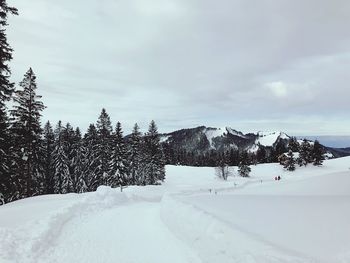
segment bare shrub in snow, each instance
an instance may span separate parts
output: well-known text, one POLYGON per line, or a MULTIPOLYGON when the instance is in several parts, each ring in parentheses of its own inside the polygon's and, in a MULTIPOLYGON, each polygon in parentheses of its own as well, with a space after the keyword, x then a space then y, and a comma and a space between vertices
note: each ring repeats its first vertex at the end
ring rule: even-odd
POLYGON ((233 168, 228 166, 227 164, 222 164, 216 167, 215 168, 215 173, 218 178, 225 180, 227 180, 228 176, 232 176, 233 174, 233 168))

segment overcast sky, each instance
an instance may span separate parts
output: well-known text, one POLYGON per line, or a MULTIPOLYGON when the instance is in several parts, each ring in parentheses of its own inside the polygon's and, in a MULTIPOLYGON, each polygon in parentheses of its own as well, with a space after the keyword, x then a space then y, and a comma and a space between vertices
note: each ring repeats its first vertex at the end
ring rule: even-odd
POLYGON ((127 134, 136 121, 145 129, 151 119, 155 119, 161 132, 182 128, 203 125, 218 127, 230 126, 243 132, 265 130, 281 130, 291 134, 315 135, 328 134, 350 135, 350 0, 254 0, 79 0, 8 0, 8 4, 18 7, 20 15, 9 20, 8 34, 9 42, 15 50, 11 65, 14 80, 17 84, 31 65, 38 78, 38 91, 47 107, 43 114, 44 121, 49 119, 54 123, 61 119, 85 130, 89 123, 95 122, 102 108, 106 108, 114 124, 119 119, 127 134))

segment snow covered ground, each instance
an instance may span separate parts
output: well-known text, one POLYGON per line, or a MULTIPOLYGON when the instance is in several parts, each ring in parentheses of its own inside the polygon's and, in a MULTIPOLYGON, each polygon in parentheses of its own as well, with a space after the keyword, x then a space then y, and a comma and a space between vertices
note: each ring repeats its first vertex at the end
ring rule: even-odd
POLYGON ((293 262, 346 263, 350 261, 350 157, 325 161, 324 167, 313 167, 299 168, 294 172, 285 172, 278 164, 266 164, 253 166, 250 179, 233 176, 226 182, 217 179, 213 168, 202 168, 167 166, 167 180, 161 186, 129 187, 122 193, 117 189, 102 186, 94 193, 40 196, 17 201, 0 207, 0 262, 121 262, 125 263, 226 262, 293 262), (273 180, 276 175, 283 177, 281 181, 273 180))

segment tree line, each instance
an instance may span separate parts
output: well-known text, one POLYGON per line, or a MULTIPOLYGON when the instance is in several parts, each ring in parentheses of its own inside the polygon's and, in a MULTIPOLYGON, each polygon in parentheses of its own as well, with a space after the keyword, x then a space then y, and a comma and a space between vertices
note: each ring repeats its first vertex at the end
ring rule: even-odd
POLYGON ((231 148, 231 149, 223 151, 213 149, 209 151, 205 152, 192 151, 188 151, 184 149, 178 149, 166 143, 162 144, 167 164, 175 165, 196 166, 202 167, 204 166, 211 167, 215 167, 219 165, 223 160, 230 166, 237 166, 243 161, 251 165, 255 164, 264 163, 269 163, 278 162, 278 157, 287 151, 286 143, 282 141, 279 141, 276 146, 271 147, 267 146, 258 145, 258 149, 254 152, 241 149, 240 150, 231 148))
POLYGON ((99 185, 105 185, 113 187, 131 185, 141 185, 156 184, 165 179, 165 163, 156 124, 153 120, 149 126, 148 132, 143 135, 136 123, 130 136, 124 138, 121 123, 117 122, 114 131, 109 115, 103 108, 95 125, 91 123, 84 136, 78 127, 74 129, 69 123, 63 124, 60 120, 53 129, 49 120, 42 128, 40 118, 45 106, 40 100, 41 96, 36 94, 37 87, 35 74, 30 67, 20 84, 20 88, 14 91, 13 98, 13 108, 9 112, 9 118, 4 110, 0 120, 2 141, 1 146, 2 159, 0 183, 3 202, 7 202, 27 197, 43 194, 58 194, 74 192, 79 193, 96 190, 99 185))
POLYGON ((324 155, 325 154, 324 147, 316 140, 312 143, 305 139, 300 143, 295 139, 297 138, 291 137, 288 143, 288 146, 286 150, 286 154, 280 156, 279 163, 283 165, 286 170, 291 171, 295 171, 298 164, 301 167, 310 164, 314 164, 312 165, 318 166, 322 165, 325 158, 324 155))
POLYGON ((188 151, 185 149, 175 147, 166 142, 162 143, 166 160, 166 164, 177 165, 196 166, 201 167, 205 166, 210 167, 214 167, 221 166, 223 162, 229 166, 239 166, 240 163, 245 163, 249 165, 255 165, 261 163, 274 163, 281 162, 288 152, 291 151, 295 153, 300 153, 300 157, 293 156, 295 164, 304 164, 313 163, 316 165, 321 165, 324 158, 324 148, 317 140, 313 143, 305 139, 300 144, 294 136, 289 139, 280 139, 272 146, 263 146, 258 143, 256 151, 250 151, 242 149, 232 149, 222 151, 213 149, 209 151, 199 152, 201 151, 188 151))

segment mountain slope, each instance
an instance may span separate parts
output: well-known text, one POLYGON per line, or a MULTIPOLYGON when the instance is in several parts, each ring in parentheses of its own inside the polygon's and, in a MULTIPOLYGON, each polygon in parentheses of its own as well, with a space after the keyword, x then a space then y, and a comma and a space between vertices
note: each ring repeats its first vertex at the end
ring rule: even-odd
POLYGON ((212 150, 220 151, 220 152, 232 149, 236 150, 254 152, 258 151, 259 145, 267 147, 273 147, 278 141, 282 140, 287 141, 290 137, 282 132, 263 132, 243 134, 243 133, 229 127, 221 128, 216 128, 201 126, 190 129, 184 129, 161 135, 161 141, 168 144, 174 149, 181 149, 190 152, 198 152, 203 153, 212 150))

